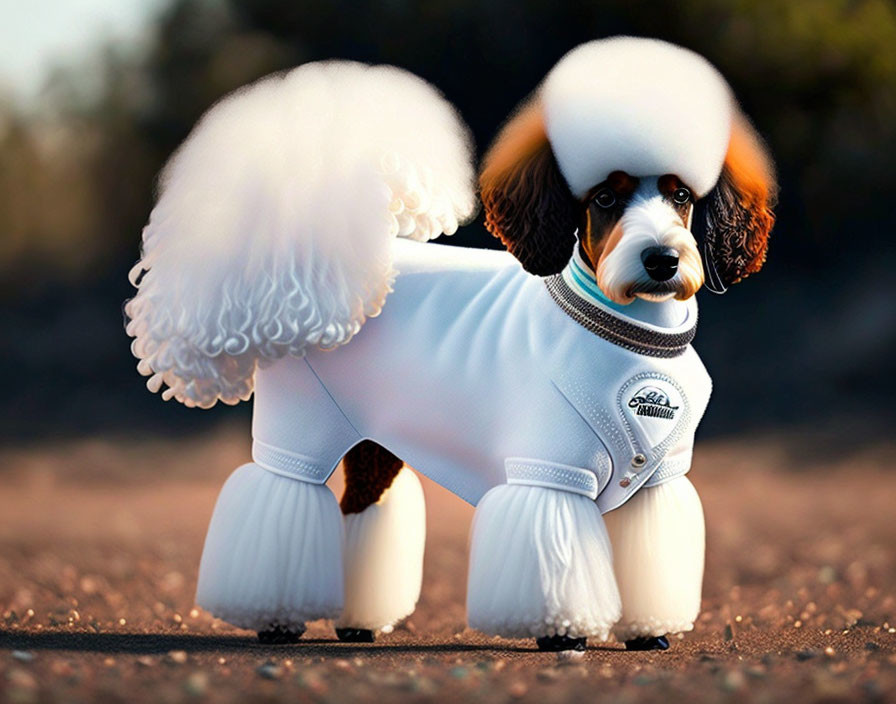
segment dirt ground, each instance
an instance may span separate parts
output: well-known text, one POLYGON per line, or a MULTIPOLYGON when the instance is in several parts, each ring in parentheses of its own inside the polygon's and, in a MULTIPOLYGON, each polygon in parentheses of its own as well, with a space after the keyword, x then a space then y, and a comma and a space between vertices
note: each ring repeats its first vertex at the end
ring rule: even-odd
POLYGON ((92 440, 0 452, 0 700, 9 702, 170 701, 180 700, 249 701, 562 701, 603 699, 616 702, 705 701, 808 702, 896 701, 896 469, 891 448, 868 449, 845 457, 814 456, 793 439, 700 444, 691 476, 704 501, 709 535, 703 611, 696 628, 663 653, 627 653, 617 644, 592 644, 582 657, 564 657, 535 651, 533 642, 492 639, 466 629, 464 615, 467 534, 473 509, 426 481, 429 526, 423 592, 418 609, 410 619, 373 645, 340 644, 327 623, 313 623, 300 646, 262 647, 249 632, 234 629, 194 607, 193 594, 202 540, 218 489, 230 471, 249 457, 245 428, 226 427, 202 437, 176 441, 92 440))

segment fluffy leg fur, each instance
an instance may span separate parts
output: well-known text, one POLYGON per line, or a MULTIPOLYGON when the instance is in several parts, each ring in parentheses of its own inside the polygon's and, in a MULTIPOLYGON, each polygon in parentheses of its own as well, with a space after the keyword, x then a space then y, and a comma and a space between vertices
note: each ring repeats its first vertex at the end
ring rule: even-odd
POLYGON ((616 576, 622 599, 622 617, 616 629, 617 635, 624 640, 655 636, 691 630, 700 608, 705 546, 704 520, 701 502, 693 486, 685 476, 654 487, 643 488, 624 505, 605 516, 608 531, 612 541, 616 576))
POLYGON ((300 634, 306 621, 339 616, 343 604, 342 523, 337 501, 328 487, 278 475, 250 462, 237 469, 222 488, 210 524, 201 560, 196 601, 217 617, 239 627, 265 632, 278 629, 300 634))
POLYGON ((376 501, 359 512, 344 515, 346 536, 345 561, 345 608, 337 623, 337 628, 366 631, 387 630, 395 623, 413 612, 420 594, 425 536, 425 504, 420 482, 410 469, 404 468, 398 472, 391 484, 376 501))
POLYGON ((611 548, 600 512, 595 503, 586 496, 544 487, 508 484, 495 487, 485 495, 476 510, 473 527, 467 602, 468 620, 471 626, 487 633, 510 637, 566 636, 570 638, 596 637, 604 641, 620 615, 620 600, 613 574, 611 548))

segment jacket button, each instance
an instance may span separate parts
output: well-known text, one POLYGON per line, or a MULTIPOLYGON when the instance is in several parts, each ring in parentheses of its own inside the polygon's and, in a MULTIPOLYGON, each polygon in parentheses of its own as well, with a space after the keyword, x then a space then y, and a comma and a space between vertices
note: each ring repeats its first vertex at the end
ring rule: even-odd
POLYGON ((631 466, 636 467, 641 467, 645 465, 647 461, 647 457, 643 454, 639 453, 632 458, 631 462, 631 466))

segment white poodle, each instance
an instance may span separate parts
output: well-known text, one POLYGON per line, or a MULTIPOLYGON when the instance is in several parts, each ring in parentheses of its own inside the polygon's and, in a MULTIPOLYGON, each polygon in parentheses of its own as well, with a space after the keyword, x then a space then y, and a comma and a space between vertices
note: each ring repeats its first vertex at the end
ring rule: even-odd
POLYGON ((420 484, 403 461, 476 506, 468 590, 469 624, 492 634, 535 637, 542 649, 583 648, 587 637, 607 639, 613 630, 632 648, 665 648, 665 634, 692 629, 700 604, 705 532, 700 501, 687 478, 694 436, 709 397, 711 382, 691 345, 697 320, 694 294, 704 283, 717 292, 762 267, 776 186, 770 161, 719 73, 700 56, 661 41, 619 38, 585 43, 563 58, 502 132, 485 159, 479 183, 488 225, 510 254, 424 244, 471 217, 475 202, 472 151, 466 129, 448 103, 426 83, 398 69, 339 62, 311 64, 249 86, 211 108, 167 166, 132 278, 139 292, 126 306, 134 352, 150 389, 194 407, 237 402, 254 395, 253 462, 237 469, 223 488, 212 518, 200 568, 197 601, 212 613, 271 642, 295 642, 311 619, 333 618, 344 640, 368 640, 412 612, 419 596, 425 524, 420 484), (344 457, 347 485, 341 512, 325 481, 344 457))

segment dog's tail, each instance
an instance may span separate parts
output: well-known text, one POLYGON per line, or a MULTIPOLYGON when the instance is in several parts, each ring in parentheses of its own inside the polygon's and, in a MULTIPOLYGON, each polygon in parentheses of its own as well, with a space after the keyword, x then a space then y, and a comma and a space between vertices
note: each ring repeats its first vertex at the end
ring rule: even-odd
POLYGON ((310 347, 334 347, 348 342, 368 317, 379 313, 393 280, 390 240, 396 235, 424 241, 454 230, 474 212, 472 149, 467 130, 450 104, 428 83, 398 68, 342 62, 313 63, 261 80, 229 96, 209 110, 161 173, 158 201, 143 232, 142 257, 129 276, 139 292, 125 306, 133 352, 150 389, 191 406, 210 407, 220 400, 232 404, 251 396, 256 363, 290 354, 301 355, 310 347))

